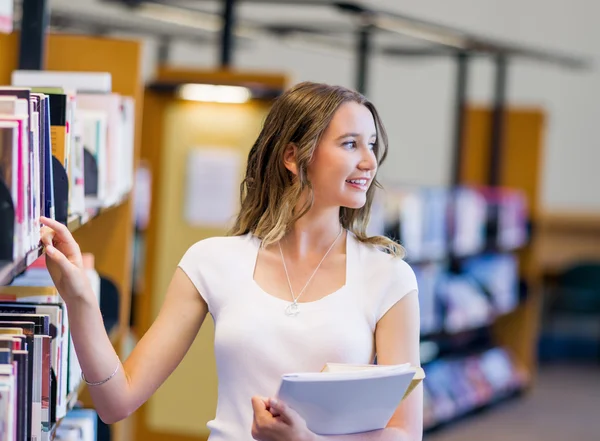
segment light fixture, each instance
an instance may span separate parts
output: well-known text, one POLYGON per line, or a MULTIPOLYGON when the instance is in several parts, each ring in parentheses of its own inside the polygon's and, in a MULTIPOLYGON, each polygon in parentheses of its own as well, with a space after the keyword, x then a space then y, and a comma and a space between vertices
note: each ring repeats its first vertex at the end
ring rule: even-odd
POLYGON ((185 100, 205 102, 228 103, 232 104, 239 103, 244 103, 251 99, 252 95, 251 91, 247 87, 237 86, 202 84, 184 84, 179 87, 177 93, 178 97, 185 100))
POLYGON ((423 25, 418 25, 408 20, 397 17, 392 18, 384 16, 378 16, 372 20, 378 28, 386 30, 395 33, 408 36, 416 39, 420 39, 435 43, 460 49, 468 48, 468 38, 459 34, 449 32, 443 33, 430 29, 423 25))
MULTIPOLYGON (((217 33, 221 31, 224 25, 223 19, 220 15, 199 11, 181 10, 176 7, 154 3, 145 3, 136 9, 136 13, 141 16, 171 24, 189 27, 213 33, 217 33)), ((258 28, 260 27, 247 25, 243 23, 237 23, 233 31, 236 36, 250 39, 259 37, 265 34, 258 28)))
POLYGON ((223 24, 222 18, 216 15, 200 12, 182 11, 178 9, 164 5, 153 3, 145 3, 136 10, 136 13, 141 16, 152 19, 161 21, 166 23, 190 27, 209 32, 217 32, 222 28, 223 24))

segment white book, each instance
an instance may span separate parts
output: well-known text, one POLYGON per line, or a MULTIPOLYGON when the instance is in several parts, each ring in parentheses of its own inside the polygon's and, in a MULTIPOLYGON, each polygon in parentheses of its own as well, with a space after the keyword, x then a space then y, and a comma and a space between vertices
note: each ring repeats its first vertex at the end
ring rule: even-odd
POLYGON ((12 440, 16 439, 16 428, 17 391, 14 365, 0 365, 0 393, 5 394, 8 405, 8 408, 5 414, 7 419, 4 422, 6 423, 4 435, 7 436, 0 439, 12 440))
POLYGON ((42 431, 42 425, 45 420, 46 415, 43 409, 42 398, 43 352, 43 341, 44 336, 38 335, 34 335, 34 346, 33 381, 32 388, 33 394, 31 406, 32 418, 32 438, 35 439, 35 437, 40 438, 42 431))
POLYGON ((32 228, 31 234, 32 238, 32 248, 34 248, 39 242, 41 238, 40 231, 41 227, 39 219, 41 212, 41 190, 40 181, 41 171, 39 123, 39 112, 33 110, 32 112, 33 153, 32 151, 31 174, 32 182, 31 186, 33 203, 32 228))
MULTIPOLYGON (((30 134, 28 108, 28 104, 26 99, 16 99, 10 96, 2 96, 0 99, 0 113, 3 120, 21 121, 22 125, 20 137, 21 141, 21 148, 18 152, 18 161, 21 165, 17 168, 21 175, 21 180, 22 186, 19 190, 18 199, 23 205, 23 218, 19 225, 19 230, 18 234, 21 239, 17 242, 19 247, 19 257, 23 257, 26 253, 32 249, 32 238, 30 234, 30 224, 31 214, 29 210, 29 171, 30 153, 29 138, 30 134)), ((17 214, 17 218, 21 217, 17 214)))
POLYGON ((84 164, 83 127, 82 119, 77 108, 76 98, 71 99, 72 109, 72 121, 70 137, 71 143, 68 175, 69 177, 69 185, 71 189, 69 197, 69 214, 83 215, 85 211, 84 164))
POLYGON ((286 374, 282 376, 278 397, 304 418, 309 429, 318 435, 340 435, 365 432, 385 428, 400 403, 424 378, 423 369, 406 364, 386 366, 374 365, 350 365, 328 363, 322 372, 294 373, 286 374))
POLYGON ((18 152, 19 146, 18 142, 19 134, 19 129, 18 122, 14 121, 0 121, 0 156, 2 163, 0 173, 5 181, 5 184, 10 192, 15 214, 13 241, 13 253, 12 258, 15 262, 24 253, 19 238, 19 231, 20 225, 17 220, 16 212, 17 208, 19 191, 18 190, 18 152))
POLYGON ((128 193, 133 189, 134 179, 134 172, 135 166, 134 161, 135 153, 135 102, 132 97, 122 96, 123 122, 123 161, 120 163, 123 164, 123 180, 121 188, 121 195, 124 195, 128 193))
POLYGON ((14 410, 12 395, 13 395, 13 391, 8 383, 0 381, 0 439, 5 440, 14 440, 14 425, 12 422, 11 414, 14 410))
POLYGON ((82 371, 77 355, 74 344, 72 338, 72 336, 69 332, 69 358, 68 367, 69 371, 68 386, 69 393, 76 391, 79 387, 81 383, 81 375, 82 371))
MULTIPOLYGON (((87 195, 86 199, 94 202, 86 205, 92 206, 99 205, 106 199, 107 189, 107 153, 108 117, 106 112, 102 111, 83 109, 79 106, 78 113, 82 123, 82 138, 84 149, 88 151, 95 160, 97 167, 97 190, 95 195, 87 195)), ((85 179, 91 179, 91 176, 86 176, 85 179)))
POLYGON ((79 93, 108 93, 112 91, 112 78, 110 73, 106 72, 79 72, 57 71, 21 70, 15 70, 12 74, 12 86, 37 87, 59 87, 77 91, 79 93))
POLYGON ((399 213, 401 229, 401 236, 402 244, 406 251, 407 255, 410 259, 417 260, 424 257, 423 242, 423 232, 424 224, 423 220, 424 214, 424 202, 422 193, 417 190, 409 190, 400 193, 399 206, 399 213))
POLYGON ((57 410, 57 415, 65 416, 67 413, 67 397, 70 392, 68 389, 69 363, 69 349, 71 340, 70 339, 70 330, 67 311, 65 303, 61 303, 62 311, 61 315, 62 321, 61 343, 60 348, 60 376, 58 388, 60 389, 60 393, 63 398, 59 407, 57 410))
POLYGON ((106 167, 106 194, 103 202, 107 205, 113 205, 119 198, 119 183, 120 161, 122 161, 122 132, 121 97, 117 94, 81 94, 77 97, 79 109, 102 111, 107 114, 107 142, 106 167))

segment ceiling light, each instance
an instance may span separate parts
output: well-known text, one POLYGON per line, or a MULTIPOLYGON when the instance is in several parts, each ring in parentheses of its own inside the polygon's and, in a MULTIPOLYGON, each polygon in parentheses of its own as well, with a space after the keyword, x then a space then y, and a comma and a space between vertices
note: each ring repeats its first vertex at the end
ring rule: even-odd
POLYGON ((230 103, 244 103, 251 99, 252 95, 251 91, 247 87, 221 85, 199 84, 184 84, 178 88, 178 97, 185 100, 205 102, 230 103))

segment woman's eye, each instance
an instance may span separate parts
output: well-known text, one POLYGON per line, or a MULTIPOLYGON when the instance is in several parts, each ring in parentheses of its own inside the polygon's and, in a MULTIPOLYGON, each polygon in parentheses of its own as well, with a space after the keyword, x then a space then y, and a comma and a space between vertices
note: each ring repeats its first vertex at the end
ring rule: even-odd
POLYGON ((343 142, 343 146, 345 146, 347 148, 355 148, 356 146, 356 142, 354 141, 348 141, 344 143, 343 142))
POLYGON ((373 143, 369 143, 369 146, 370 150, 374 150, 376 146, 376 142, 371 142, 373 143))

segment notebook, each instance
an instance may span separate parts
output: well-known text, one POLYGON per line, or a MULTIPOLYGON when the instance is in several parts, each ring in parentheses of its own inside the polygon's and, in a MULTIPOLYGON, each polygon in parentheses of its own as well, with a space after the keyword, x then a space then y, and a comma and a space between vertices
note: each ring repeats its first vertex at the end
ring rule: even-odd
POLYGON ((409 364, 395 365, 360 365, 327 363, 321 372, 293 373, 283 375, 277 396, 303 417, 311 431, 320 435, 342 435, 384 429, 401 401, 408 396, 425 377, 424 370, 409 364))

